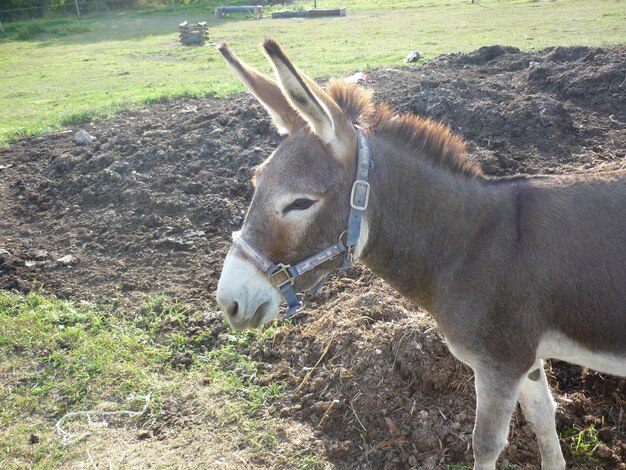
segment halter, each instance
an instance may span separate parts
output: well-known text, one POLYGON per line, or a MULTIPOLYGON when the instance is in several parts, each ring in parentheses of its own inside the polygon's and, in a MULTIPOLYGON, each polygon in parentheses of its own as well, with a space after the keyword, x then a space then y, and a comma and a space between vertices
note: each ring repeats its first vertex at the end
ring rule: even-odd
MULTIPOLYGON (((359 126, 355 125, 357 140, 357 165, 356 178, 351 188, 350 203, 351 207, 348 224, 348 229, 339 236, 337 242, 322 249, 313 255, 293 265, 273 262, 257 250, 239 231, 233 233, 233 244, 243 251, 259 269, 268 275, 272 282, 276 285, 287 304, 286 318, 292 317, 303 305, 293 288, 295 280, 300 276, 326 262, 334 260, 343 255, 344 257, 341 267, 346 269, 354 260, 354 249, 359 241, 363 215, 369 204, 370 186, 368 178, 371 150, 368 138, 364 130, 359 126)), ((324 277, 309 292, 314 293, 319 289, 324 281, 324 277)))

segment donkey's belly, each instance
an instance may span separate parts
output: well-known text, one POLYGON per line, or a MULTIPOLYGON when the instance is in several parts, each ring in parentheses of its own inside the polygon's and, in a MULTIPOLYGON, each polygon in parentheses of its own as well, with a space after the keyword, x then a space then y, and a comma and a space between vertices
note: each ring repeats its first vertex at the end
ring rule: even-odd
POLYGON ((592 351, 566 337, 560 333, 548 333, 542 338, 537 351, 537 357, 543 359, 556 359, 564 361, 593 369, 597 371, 620 376, 626 376, 626 353, 622 352, 615 353, 611 353, 604 351, 592 351))

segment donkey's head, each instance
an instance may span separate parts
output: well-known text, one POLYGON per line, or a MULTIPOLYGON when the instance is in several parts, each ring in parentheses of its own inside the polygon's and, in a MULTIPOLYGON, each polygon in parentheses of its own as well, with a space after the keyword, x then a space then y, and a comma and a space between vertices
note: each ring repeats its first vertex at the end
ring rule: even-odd
MULTIPOLYGON (((253 181, 255 188, 253 198, 242 228, 234 237, 245 242, 235 243, 227 255, 217 289, 217 300, 230 324, 237 329, 254 328, 278 316, 281 300, 280 281, 276 281, 267 270, 263 260, 287 265, 295 263, 336 242, 347 226, 350 207, 351 187, 355 176, 357 141, 355 130, 350 120, 334 100, 312 80, 301 73, 294 67, 277 42, 268 38, 263 44, 263 48, 276 74, 277 82, 247 66, 232 53, 226 44, 219 45, 218 49, 242 81, 267 110, 280 133, 289 135, 273 154, 255 170, 253 181)), ((340 264, 340 260, 329 259, 294 281, 293 290, 298 291, 309 289, 340 264)))

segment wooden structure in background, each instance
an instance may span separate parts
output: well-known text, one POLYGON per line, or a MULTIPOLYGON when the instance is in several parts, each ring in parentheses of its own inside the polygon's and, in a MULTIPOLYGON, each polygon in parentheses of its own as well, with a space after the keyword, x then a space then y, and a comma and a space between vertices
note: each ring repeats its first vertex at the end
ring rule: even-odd
POLYGON ((195 25, 189 25, 187 20, 179 25, 179 36, 181 44, 187 46, 193 46, 191 45, 201 46, 205 44, 208 37, 208 27, 206 22, 200 22, 195 25))
POLYGON ((335 16, 346 16, 347 11, 345 7, 340 8, 328 9, 316 9, 318 8, 307 10, 292 10, 273 12, 272 15, 272 19, 279 18, 299 18, 297 17, 310 18, 324 17, 335 16))
POLYGON ((215 8, 215 19, 223 16, 227 13, 246 12, 252 15, 256 20, 262 16, 263 7, 260 5, 236 5, 232 6, 221 6, 215 8))

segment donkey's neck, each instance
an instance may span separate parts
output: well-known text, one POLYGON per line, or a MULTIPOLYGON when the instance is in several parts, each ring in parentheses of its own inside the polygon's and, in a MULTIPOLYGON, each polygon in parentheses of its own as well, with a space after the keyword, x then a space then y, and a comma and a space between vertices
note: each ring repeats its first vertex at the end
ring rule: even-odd
POLYGON ((496 216, 497 204, 485 189, 484 178, 459 174, 448 168, 435 166, 431 161, 404 149, 397 148, 382 138, 372 140, 374 169, 370 172, 371 192, 370 205, 365 216, 367 237, 360 259, 371 269, 402 293, 433 314, 439 297, 445 294, 449 280, 455 268, 467 254, 467 248, 496 216))

